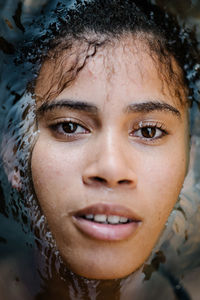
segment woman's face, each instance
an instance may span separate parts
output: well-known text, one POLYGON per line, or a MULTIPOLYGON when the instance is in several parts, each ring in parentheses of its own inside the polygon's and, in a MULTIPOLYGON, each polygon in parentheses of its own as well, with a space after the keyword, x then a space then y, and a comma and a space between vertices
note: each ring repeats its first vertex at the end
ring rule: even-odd
MULTIPOLYGON (((187 106, 181 104, 179 99, 175 97, 175 85, 159 72, 160 63, 145 52, 145 45, 141 42, 131 42, 127 40, 114 47, 106 47, 98 51, 95 56, 89 58, 86 65, 78 74, 75 80, 54 99, 41 103, 37 103, 40 134, 32 153, 32 175, 35 192, 61 255, 68 267, 77 274, 90 278, 107 279, 124 277, 139 268, 149 256, 158 238, 177 199, 186 174, 188 155, 188 127, 187 106)), ((53 73, 49 62, 42 67, 35 91, 44 91, 50 88, 49 76, 53 73)))

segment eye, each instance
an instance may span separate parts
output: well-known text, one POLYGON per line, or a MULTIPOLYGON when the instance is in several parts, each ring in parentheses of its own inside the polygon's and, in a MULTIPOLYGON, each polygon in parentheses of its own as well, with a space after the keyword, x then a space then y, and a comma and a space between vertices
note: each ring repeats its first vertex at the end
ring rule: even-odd
POLYGON ((145 126, 140 126, 140 128, 136 129, 134 129, 130 135, 134 137, 138 137, 142 139, 148 140, 152 140, 159 139, 166 135, 167 135, 166 129, 165 131, 162 127, 163 126, 157 125, 143 125, 145 126))
POLYGON ((66 133, 69 134, 77 133, 81 133, 84 132, 84 128, 76 123, 72 122, 67 122, 63 123, 58 125, 60 125, 60 129, 66 133))
POLYGON ((163 132, 159 129, 155 127, 144 127, 137 131, 138 136, 140 136, 146 138, 156 138, 161 137, 163 132))
POLYGON ((87 129, 82 125, 78 123, 71 121, 64 121, 56 124, 54 124, 50 126, 57 134, 70 136, 82 134, 87 133, 89 133, 89 130, 87 129))

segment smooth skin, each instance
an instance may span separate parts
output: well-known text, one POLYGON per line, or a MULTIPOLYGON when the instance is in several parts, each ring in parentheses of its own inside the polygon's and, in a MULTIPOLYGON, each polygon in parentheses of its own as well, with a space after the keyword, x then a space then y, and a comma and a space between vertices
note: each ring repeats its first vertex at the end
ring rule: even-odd
MULTIPOLYGON (((33 150, 31 163, 33 182, 36 195, 47 220, 63 260, 72 271, 87 278, 104 279, 122 278, 135 271, 143 264, 150 254, 164 228, 165 224, 172 209, 177 200, 187 171, 188 159, 188 118, 187 105, 181 102, 175 95, 175 85, 164 80, 158 71, 159 61, 152 58, 145 43, 141 41, 124 38, 117 44, 99 49, 95 56, 88 59, 87 63, 68 88, 64 89, 56 98, 42 103, 37 102, 38 116, 39 136, 33 150), (117 240, 102 240, 86 234, 77 227, 73 217, 75 213, 83 208, 100 203, 113 206, 118 205, 133 212, 140 220, 138 228, 131 233, 128 237, 117 240)), ((51 71, 51 63, 47 61, 43 66, 37 81, 36 92, 41 95, 42 91, 49 88, 49 78, 51 71)), ((180 73, 178 67, 174 63, 174 68, 180 73)), ((183 94, 182 102, 186 101, 183 94)))

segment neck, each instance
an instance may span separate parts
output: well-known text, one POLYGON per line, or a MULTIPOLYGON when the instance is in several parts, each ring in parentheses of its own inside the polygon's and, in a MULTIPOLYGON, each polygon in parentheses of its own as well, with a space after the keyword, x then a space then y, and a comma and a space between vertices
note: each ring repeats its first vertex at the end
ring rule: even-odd
POLYGON ((50 257, 47 257, 40 254, 37 258, 37 264, 39 265, 40 273, 42 274, 41 279, 41 286, 43 286, 43 296, 48 296, 48 300, 58 299, 62 300, 66 299, 73 300, 77 299, 90 300, 102 299, 107 300, 113 299, 114 300, 127 299, 125 300, 133 299, 133 297, 137 297, 140 293, 144 276, 143 277, 142 268, 127 277, 122 279, 108 280, 96 280, 88 279, 73 273, 72 271, 68 270, 59 257, 59 263, 58 261, 58 257, 50 259, 50 257))

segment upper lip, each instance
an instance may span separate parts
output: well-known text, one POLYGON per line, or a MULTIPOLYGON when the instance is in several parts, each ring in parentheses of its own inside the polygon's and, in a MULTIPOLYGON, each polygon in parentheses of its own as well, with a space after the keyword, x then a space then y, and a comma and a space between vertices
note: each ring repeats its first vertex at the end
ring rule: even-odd
POLYGON ((95 214, 114 215, 115 215, 128 218, 128 219, 132 219, 134 221, 138 221, 136 222, 143 221, 141 220, 143 219, 130 209, 124 206, 115 204, 100 203, 96 203, 96 204, 91 205, 84 208, 80 210, 75 212, 73 215, 76 217, 80 217, 84 215, 91 214, 95 215, 95 214))

